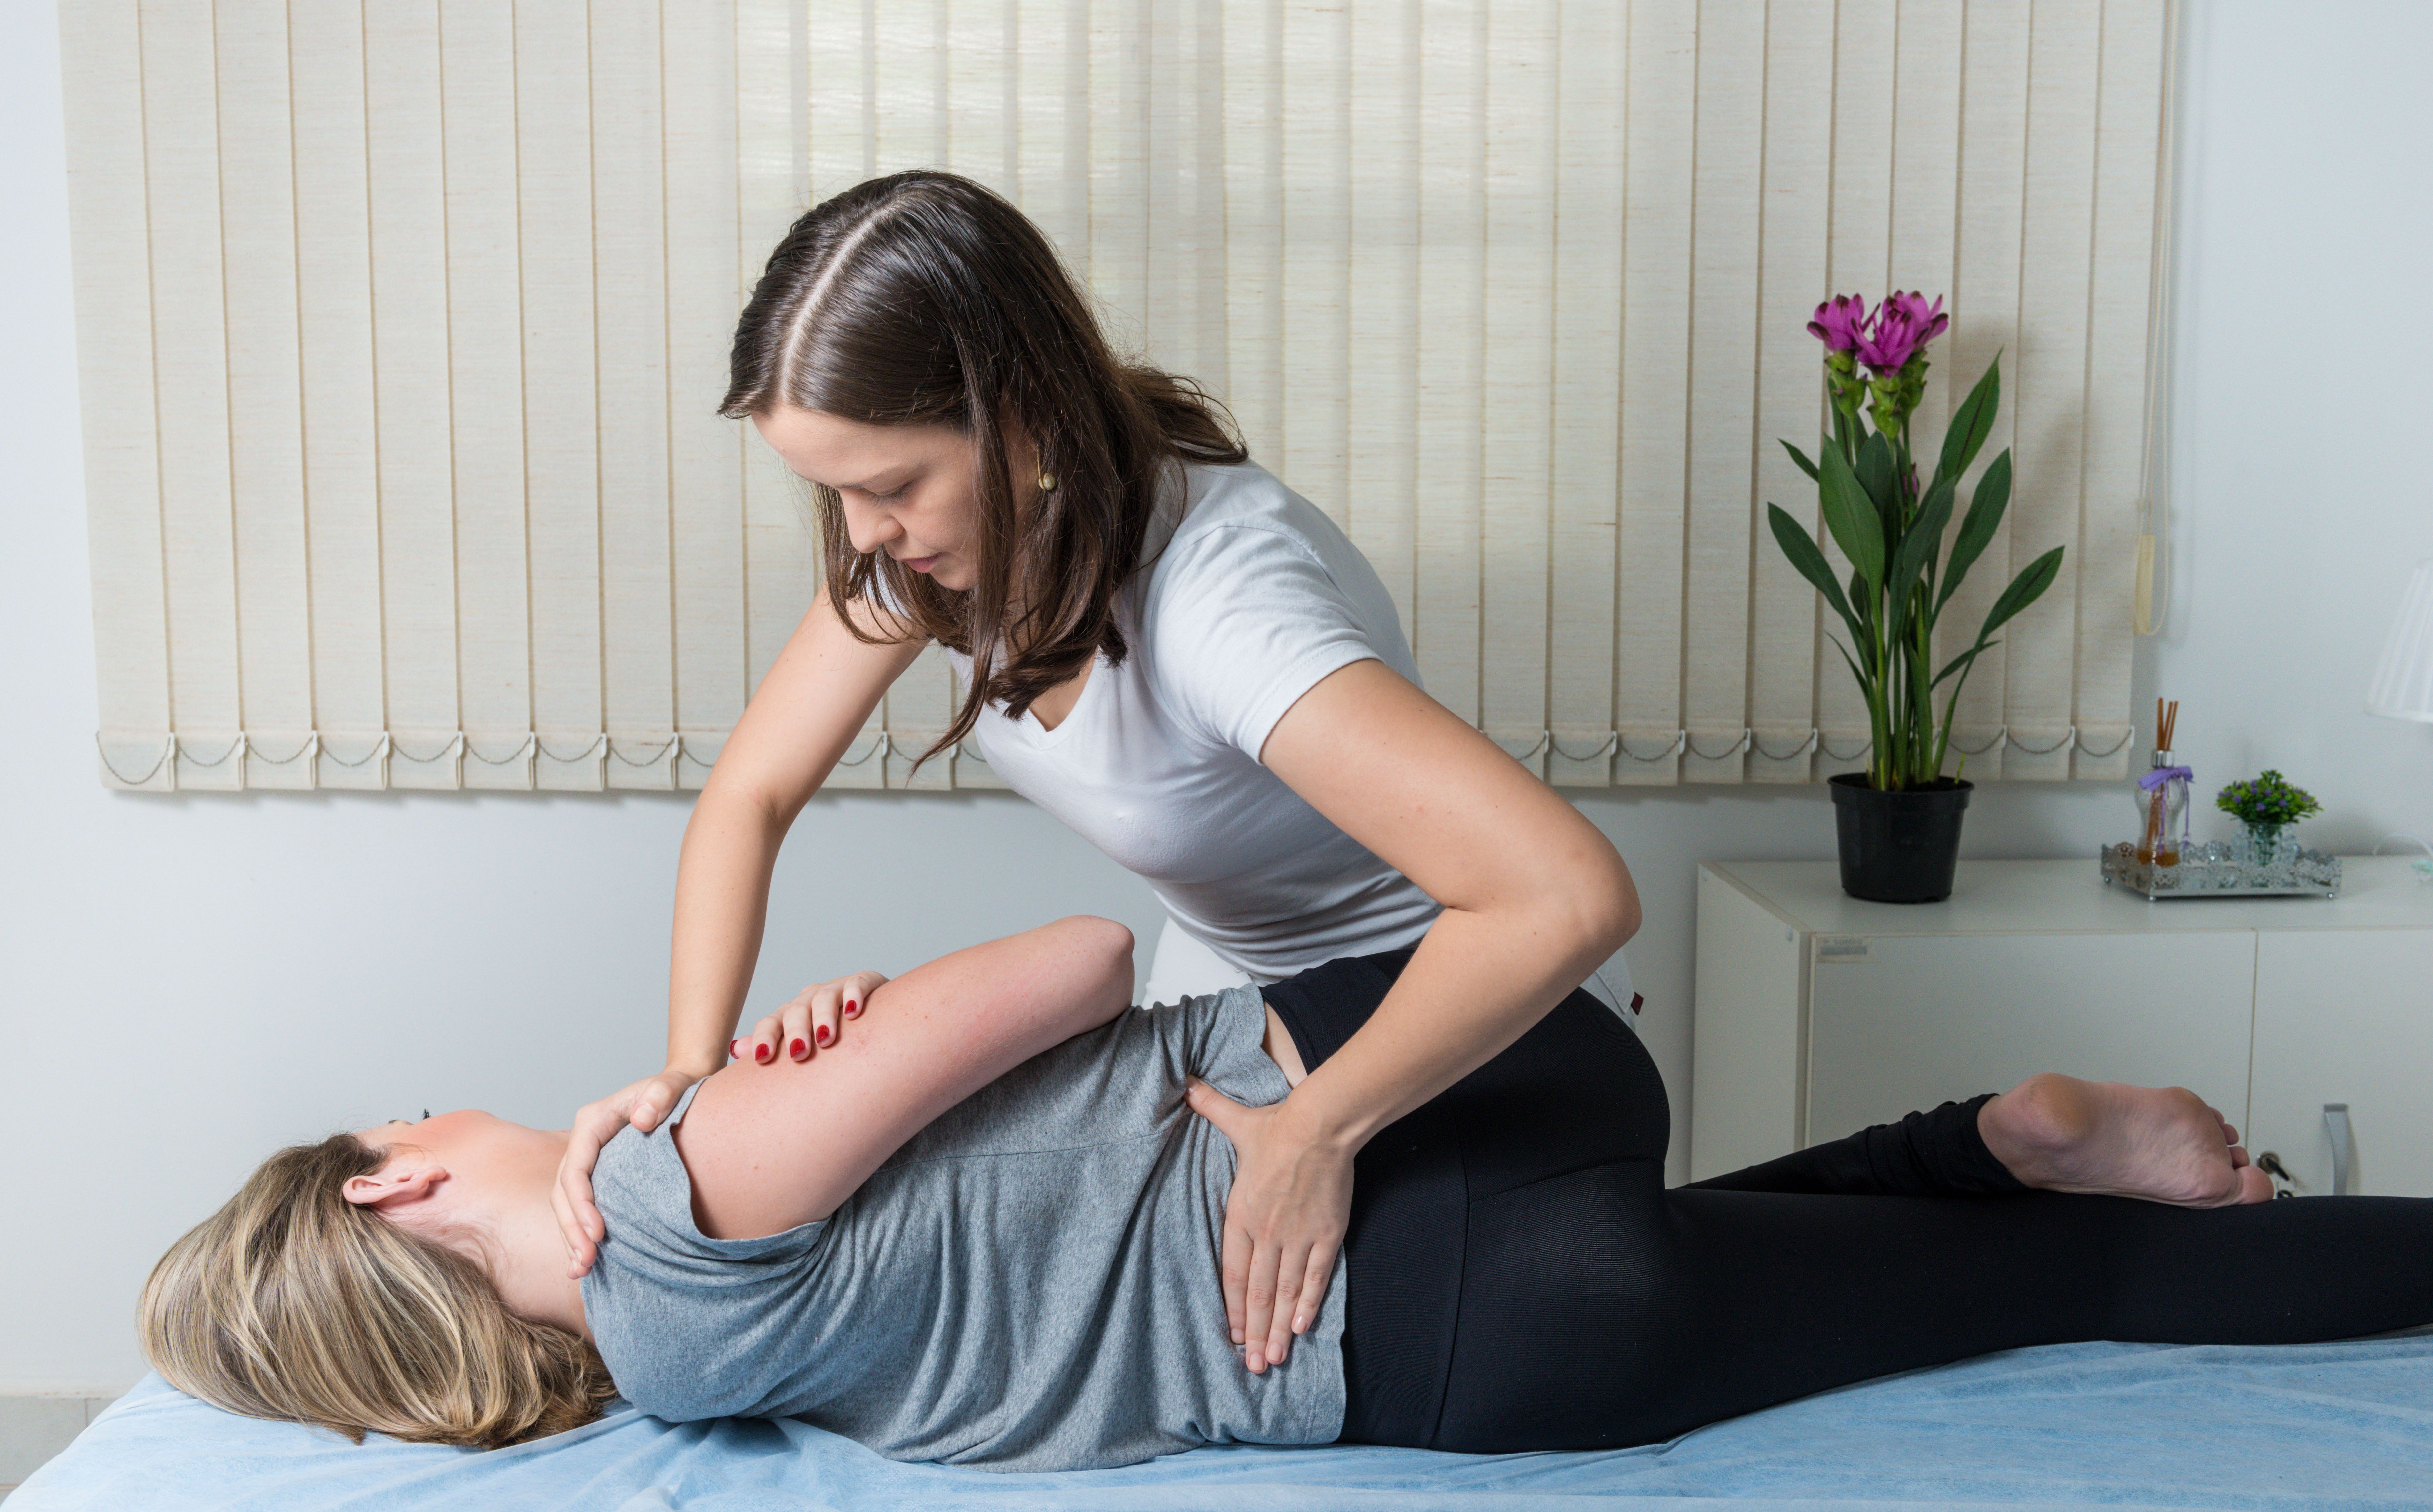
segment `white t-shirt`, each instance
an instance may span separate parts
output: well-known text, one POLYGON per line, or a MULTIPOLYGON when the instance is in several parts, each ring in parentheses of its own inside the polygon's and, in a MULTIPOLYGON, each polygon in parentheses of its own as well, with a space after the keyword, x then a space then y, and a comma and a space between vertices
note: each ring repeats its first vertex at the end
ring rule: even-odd
MULTIPOLYGON (((1337 958, 1411 946, 1441 910, 1431 897, 1301 798, 1257 758, 1269 734, 1289 707, 1328 674, 1357 660, 1379 659, 1417 685, 1420 674, 1390 596, 1365 557, 1324 514, 1253 463, 1228 467, 1189 465, 1152 525, 1144 552, 1152 566, 1125 586, 1115 605, 1129 652, 1119 668, 1099 655, 1073 708, 1053 731, 990 704, 967 739, 1000 778, 1148 882, 1180 926, 1254 981, 1268 982, 1337 958)), ((1612 1007, 1630 1000, 1619 956, 1588 988, 1612 1007)), ((959 678, 968 685, 968 658, 951 654, 959 678)))
MULTIPOLYGON (((1379 659, 1416 683, 1419 675, 1390 597, 1365 558, 1325 516, 1256 465, 1186 467, 1187 496, 1169 500, 1148 535, 1152 566, 1125 586, 1115 605, 1129 651, 1120 667, 1099 656, 1068 716, 1053 730, 989 705, 967 739, 999 777, 1148 881, 1181 926, 1256 981, 1273 980, 1336 958, 1412 945, 1440 910, 1423 892, 1319 813, 1257 759, 1268 736, 1288 708, 1326 675, 1356 660, 1379 659)), ((959 678, 968 680, 968 657, 953 656, 959 678)))

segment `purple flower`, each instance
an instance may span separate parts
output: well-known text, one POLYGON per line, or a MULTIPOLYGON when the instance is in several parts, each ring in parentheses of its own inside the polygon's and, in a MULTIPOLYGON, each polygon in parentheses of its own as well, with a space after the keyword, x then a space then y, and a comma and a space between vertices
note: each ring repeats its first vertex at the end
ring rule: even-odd
POLYGON ((1898 373, 1923 347, 1948 328, 1948 316, 1942 312, 1942 299, 1938 297, 1930 305, 1923 294, 1896 292, 1880 302, 1856 346, 1859 359, 1880 377, 1898 373))
POLYGON ((1825 342, 1829 351, 1852 351, 1860 348, 1871 315, 1863 296, 1836 296, 1816 307, 1815 317, 1806 327, 1811 333, 1825 342))

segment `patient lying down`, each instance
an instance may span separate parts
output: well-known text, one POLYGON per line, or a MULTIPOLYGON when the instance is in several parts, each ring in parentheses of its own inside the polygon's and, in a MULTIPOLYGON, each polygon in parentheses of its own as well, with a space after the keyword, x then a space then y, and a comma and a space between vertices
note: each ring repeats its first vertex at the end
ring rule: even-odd
POLYGON ((1252 1371, 1228 1338, 1218 1270, 1233 1104, 1270 1104, 1357 1029, 1406 957, 1337 961, 1283 982, 1130 1013, 1131 937, 1119 925, 1077 918, 949 956, 878 988, 852 1039, 804 1062, 729 1066, 652 1134, 627 1129, 604 1150, 593 1181, 608 1232, 588 1276, 573 1281, 549 1197, 566 1138, 465 1111, 281 1150, 156 1266, 141 1304, 145 1348, 172 1384, 233 1412, 418 1440, 497 1447, 579 1426, 617 1393, 665 1419, 797 1416, 893 1455, 1020 1470, 1118 1465, 1210 1442, 1379 1442, 1481 1452, 1639 1444, 1831 1385, 2008 1347, 2088 1338, 2261 1344, 2351 1335, 2433 1321, 2433 1200, 2358 1198, 2273 1203, 2220 1118, 2192 1096, 2042 1078, 1687 1188, 1663 1187, 1664 1089, 1633 1032, 1595 1000, 1576 993, 1500 1056, 1370 1142, 1358 1159, 1351 1229, 1319 1315, 1282 1362, 1252 1371))

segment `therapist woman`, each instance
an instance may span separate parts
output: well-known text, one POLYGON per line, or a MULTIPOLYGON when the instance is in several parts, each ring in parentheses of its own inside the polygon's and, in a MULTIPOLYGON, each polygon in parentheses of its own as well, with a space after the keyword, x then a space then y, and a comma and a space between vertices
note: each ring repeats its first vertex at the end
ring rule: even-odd
POLYGON ((966 696, 937 748, 970 741, 1001 779, 1148 881, 1179 926, 1245 977, 1270 981, 1335 958, 1418 947, 1371 1021, 1285 1097, 1244 1120, 1221 1249, 1228 1323, 1252 1371, 1284 1359, 1323 1294, 1350 1216, 1354 1155, 1370 1137, 1497 1054, 1614 955, 1639 926, 1640 903, 1622 858, 1577 810, 1422 690, 1391 599, 1368 562, 1326 517, 1253 463, 1197 385, 1115 355, 1048 242, 1012 204, 963 178, 917 171, 866 181, 807 212, 774 250, 736 331, 725 414, 745 418, 811 488, 822 529, 825 584, 751 701, 697 800, 683 842, 674 911, 668 1067, 578 1114, 556 1197, 579 1275, 603 1232, 587 1178, 599 1147, 624 1123, 653 1128, 689 1085, 736 1056, 767 1063, 830 1045, 876 977, 812 989, 734 1042, 762 935, 774 861, 791 824, 924 645, 946 647, 966 696))

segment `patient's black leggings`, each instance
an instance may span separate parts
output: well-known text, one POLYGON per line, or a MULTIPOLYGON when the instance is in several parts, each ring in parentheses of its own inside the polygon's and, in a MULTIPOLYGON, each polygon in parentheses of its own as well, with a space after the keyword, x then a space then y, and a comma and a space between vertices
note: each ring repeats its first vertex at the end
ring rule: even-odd
MULTIPOLYGON (((1686 1188, 1663 1186, 1670 1115, 1660 1078, 1635 1033, 1596 999, 1576 992, 1509 1048, 1445 1093, 1378 1134, 1358 1157, 1347 1254, 1345 1440, 1480 1452, 1634 1445, 1848 1382, 2014 1347, 2087 1339, 2253 1344, 2340 1338, 2433 1321, 2433 1199, 2314 1198, 2197 1212, 2129 1199, 2027 1191, 1989 1154, 1975 1128, 1981 1096, 1686 1188)), ((1311 1068, 1363 1025, 1408 957, 1406 953, 1336 961, 1265 990, 1311 1068)))

